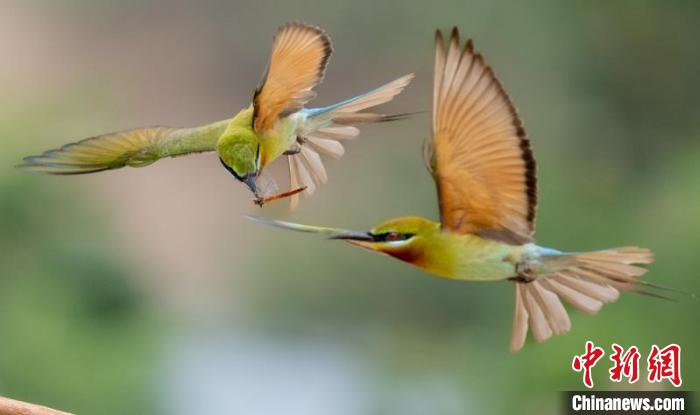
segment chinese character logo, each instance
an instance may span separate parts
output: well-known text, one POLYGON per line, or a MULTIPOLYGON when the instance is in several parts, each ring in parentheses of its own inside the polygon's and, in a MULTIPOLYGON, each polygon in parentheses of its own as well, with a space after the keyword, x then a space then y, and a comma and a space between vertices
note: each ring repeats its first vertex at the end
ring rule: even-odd
MULTIPOLYGON (((647 360, 648 381, 652 383, 667 380, 675 387, 680 387, 682 383, 681 374, 681 347, 676 344, 671 344, 661 349, 656 344, 651 347, 647 360)), ((624 377, 631 385, 640 379, 640 363, 641 355, 637 346, 632 346, 627 349, 613 342, 612 353, 609 358, 613 365, 608 369, 610 381, 620 383, 624 377)), ((572 369, 577 372, 582 372, 583 384, 588 388, 593 388, 592 369, 605 354, 603 349, 594 345, 593 341, 587 341, 585 347, 585 353, 573 356, 572 369)))
POLYGON ((681 347, 676 344, 671 344, 660 350, 657 345, 653 345, 647 360, 648 366, 648 382, 660 382, 664 379, 668 379, 675 387, 681 386, 682 382, 680 371, 680 361, 681 347))
POLYGON ((593 388, 593 384, 591 370, 605 353, 603 349, 595 346, 592 341, 586 341, 586 352, 583 354, 574 356, 572 363, 572 367, 574 371, 579 372, 583 371, 583 381, 585 386, 589 388, 593 388))
POLYGON ((617 344, 613 344, 612 347, 614 352, 610 357, 610 359, 613 363, 613 367, 609 369, 610 376, 610 380, 614 382, 621 382, 622 377, 626 377, 631 384, 636 382, 639 378, 639 366, 640 354, 636 346, 631 346, 625 353, 623 348, 617 344))

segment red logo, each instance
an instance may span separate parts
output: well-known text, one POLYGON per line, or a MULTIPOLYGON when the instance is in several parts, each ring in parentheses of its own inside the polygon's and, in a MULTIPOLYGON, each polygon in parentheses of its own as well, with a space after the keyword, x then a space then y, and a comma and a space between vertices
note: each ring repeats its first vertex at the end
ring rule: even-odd
POLYGON ((676 344, 671 344, 660 350, 657 345, 653 345, 647 360, 648 366, 648 382, 660 382, 664 379, 668 379, 675 387, 681 386, 682 382, 680 371, 680 363, 681 347, 676 344))
POLYGON ((627 378, 629 383, 635 383, 639 378, 639 366, 640 354, 636 346, 631 346, 625 353, 623 348, 617 344, 613 343, 612 347, 614 351, 610 358, 614 365, 609 371, 610 375, 610 380, 616 382, 621 382, 623 376, 627 378))
POLYGON ((573 371, 580 372, 583 370, 583 381, 585 386, 589 388, 593 388, 593 384, 591 370, 596 364, 600 358, 602 358, 605 353, 603 349, 595 346, 592 341, 586 341, 586 351, 583 355, 575 355, 572 364, 573 371))
MULTIPOLYGON (((680 387, 682 383, 681 374, 681 347, 676 344, 671 344, 661 349, 656 344, 651 347, 647 360, 648 382, 662 382, 665 378, 676 387, 680 387)), ((608 369, 610 381, 615 382, 621 382, 623 378, 627 378, 628 383, 632 384, 638 381, 640 377, 640 363, 641 355, 637 346, 631 346, 626 350, 620 345, 613 343, 612 348, 612 353, 609 358, 613 365, 608 369)), ((605 354, 603 349, 594 345, 593 341, 587 341, 585 347, 585 353, 573 356, 572 369, 577 372, 583 372, 583 384, 588 388, 593 388, 592 369, 605 354)))

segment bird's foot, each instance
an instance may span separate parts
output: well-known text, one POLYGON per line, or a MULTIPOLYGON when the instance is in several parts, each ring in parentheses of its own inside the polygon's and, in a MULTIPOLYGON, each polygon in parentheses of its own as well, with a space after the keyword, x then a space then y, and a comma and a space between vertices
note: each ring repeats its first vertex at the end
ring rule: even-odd
POLYGON ((534 282, 536 278, 531 276, 519 275, 517 276, 508 278, 509 281, 511 281, 519 283, 529 283, 534 282))
POLYGON ((536 262, 527 259, 519 262, 515 264, 515 270, 516 276, 508 279, 520 283, 530 283, 537 279, 537 272, 538 268, 536 262))
POLYGON ((301 147, 307 140, 306 138, 301 136, 297 136, 296 140, 296 144, 295 144, 283 153, 283 154, 288 156, 295 155, 301 152, 301 147))

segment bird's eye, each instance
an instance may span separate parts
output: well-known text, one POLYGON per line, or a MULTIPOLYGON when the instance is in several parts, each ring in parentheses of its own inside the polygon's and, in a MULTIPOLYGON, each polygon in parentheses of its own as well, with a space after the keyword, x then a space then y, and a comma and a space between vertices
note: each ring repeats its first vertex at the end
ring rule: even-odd
POLYGON ((385 239, 388 241, 396 241, 402 239, 402 235, 397 232, 388 232, 386 235, 385 239))
POLYGON ((412 238, 415 234, 406 233, 402 233, 395 231, 386 232, 377 234, 371 234, 375 242, 387 242, 404 241, 412 238))

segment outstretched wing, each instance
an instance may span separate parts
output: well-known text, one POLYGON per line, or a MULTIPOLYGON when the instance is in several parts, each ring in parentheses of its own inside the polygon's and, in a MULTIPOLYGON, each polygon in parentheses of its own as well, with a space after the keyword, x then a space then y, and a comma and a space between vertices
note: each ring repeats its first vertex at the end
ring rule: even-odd
POLYGON ((23 170, 41 173, 63 175, 91 173, 120 168, 125 166, 140 167, 150 164, 161 158, 215 150, 217 141, 230 121, 226 120, 201 127, 193 128, 179 128, 157 127, 136 129, 92 137, 54 149, 46 151, 40 155, 26 157, 23 164, 16 166, 23 170))
POLYGON ((274 38, 271 55, 264 81, 257 89, 254 96, 254 127, 257 132, 262 132, 272 128, 280 117, 294 112, 300 109, 316 95, 312 90, 322 80, 328 60, 332 52, 331 40, 324 31, 317 27, 301 23, 288 23, 279 28, 274 38))
POLYGON ((536 203, 536 171, 530 145, 515 108, 493 71, 474 50, 470 39, 462 50, 458 32, 455 27, 446 50, 440 31, 436 35, 433 123, 433 141, 426 154, 426 161, 437 184, 442 225, 447 230, 459 233, 472 233, 513 243, 523 243, 533 238, 536 203))

